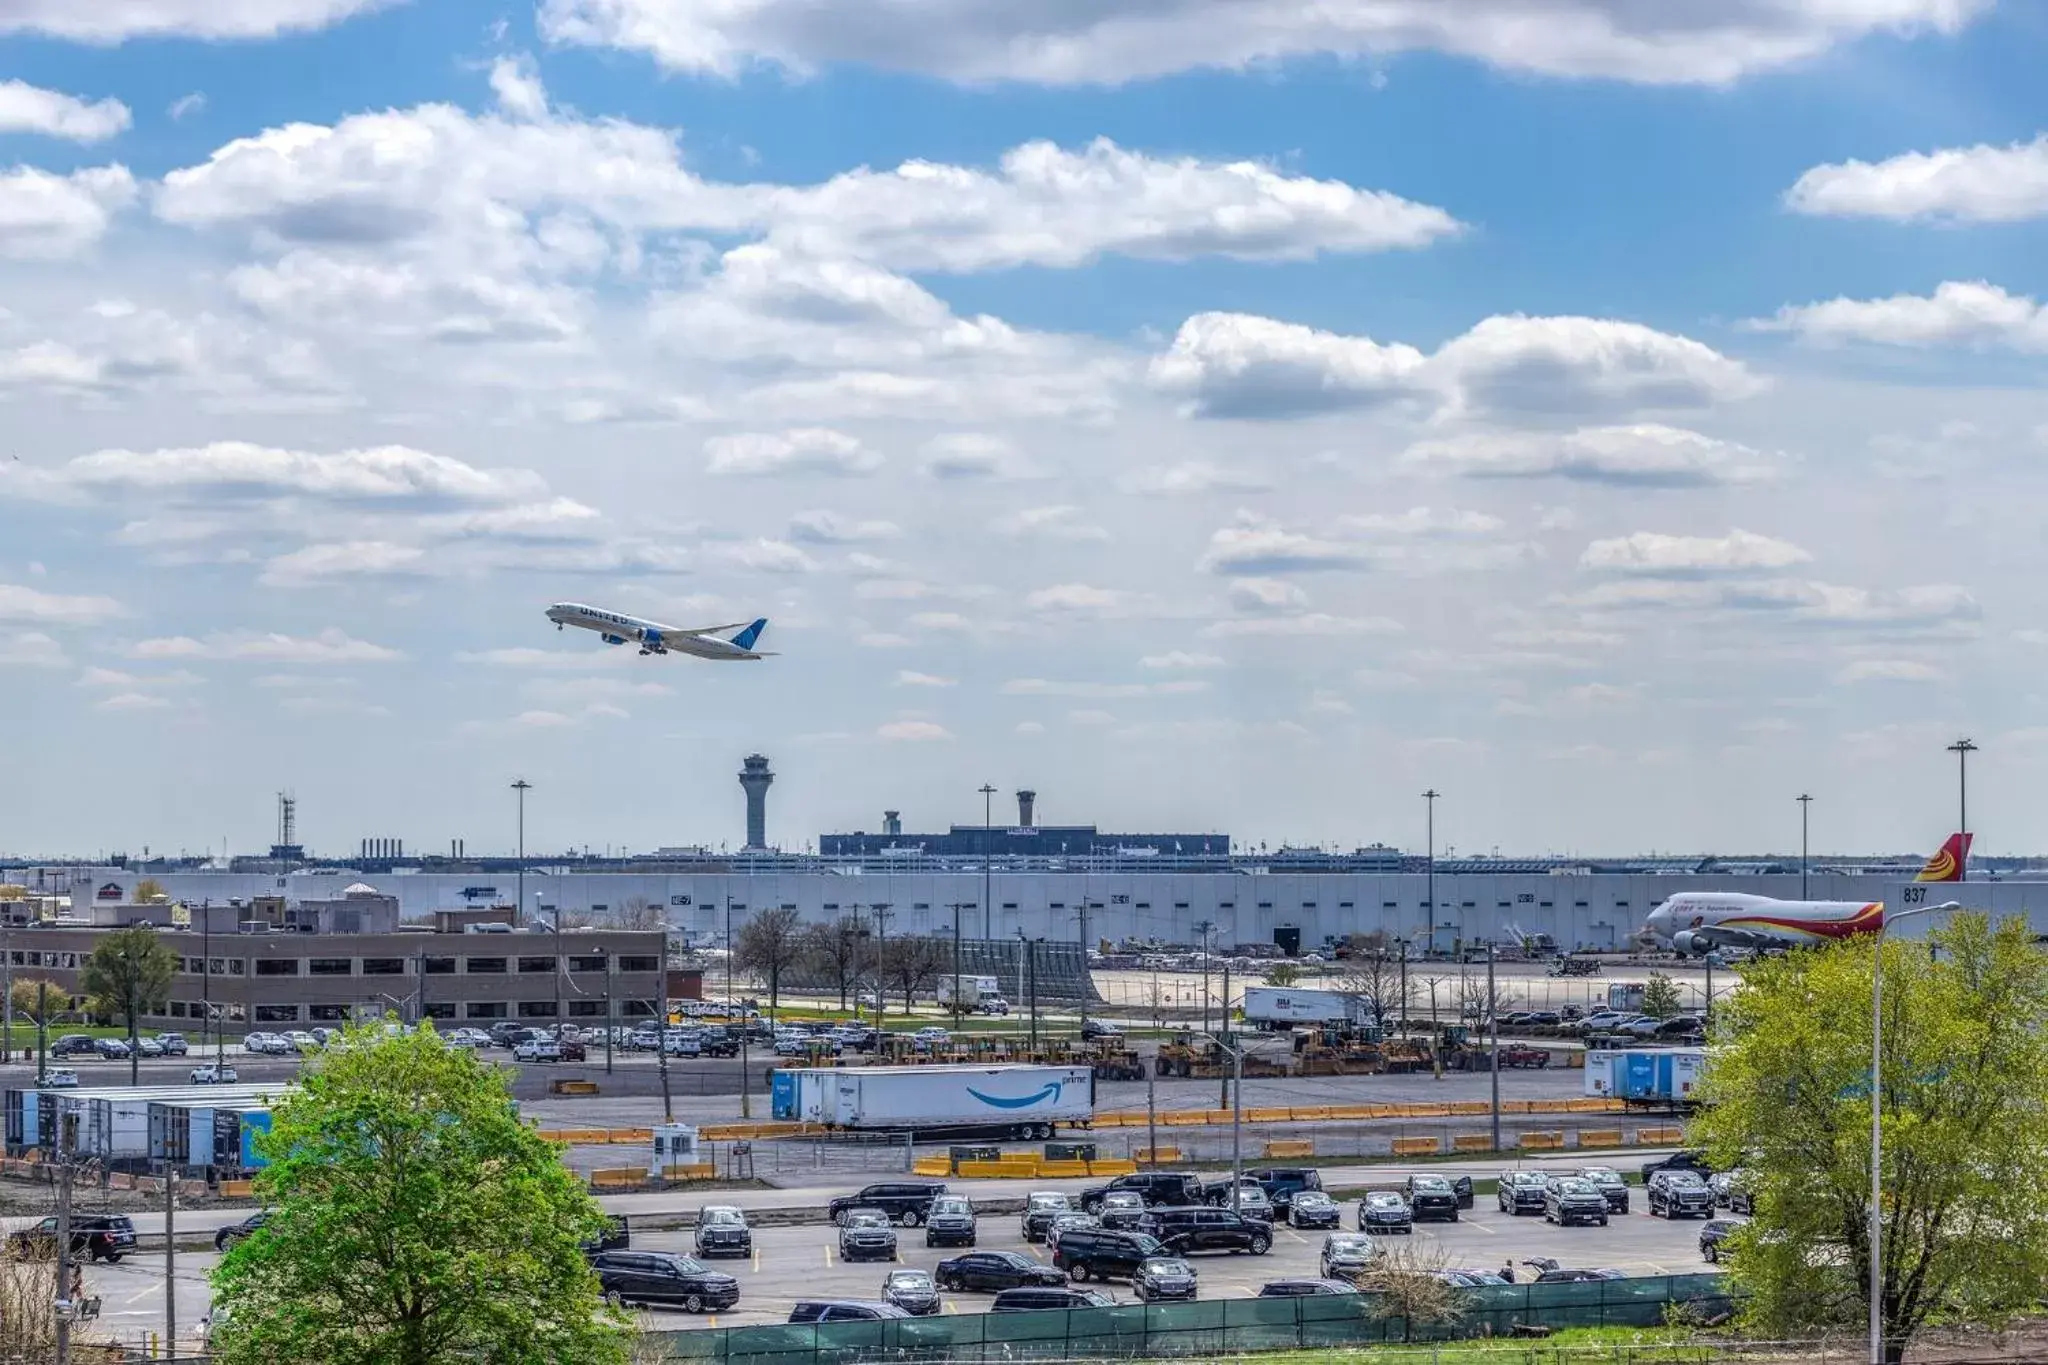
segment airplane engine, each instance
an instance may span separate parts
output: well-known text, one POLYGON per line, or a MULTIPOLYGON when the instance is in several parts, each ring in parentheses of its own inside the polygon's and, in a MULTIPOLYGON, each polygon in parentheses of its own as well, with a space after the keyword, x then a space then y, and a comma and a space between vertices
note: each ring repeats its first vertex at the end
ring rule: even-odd
POLYGON ((1687 930, 1674 934, 1672 941, 1673 948, 1680 956, 1702 956, 1711 950, 1711 944, 1702 941, 1693 931, 1687 930))
POLYGON ((618 646, 627 643, 626 638, 611 634, 605 634, 600 637, 604 643, 608 645, 618 646))
POLYGON ((637 633, 642 645, 642 653, 648 653, 660 654, 666 652, 663 634, 659 630, 642 628, 637 633))

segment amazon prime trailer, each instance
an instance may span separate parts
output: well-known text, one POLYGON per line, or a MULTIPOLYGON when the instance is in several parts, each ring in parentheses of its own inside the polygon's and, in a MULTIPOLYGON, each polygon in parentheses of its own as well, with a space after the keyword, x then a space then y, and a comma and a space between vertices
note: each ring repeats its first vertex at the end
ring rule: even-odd
POLYGON ((1061 1127, 1087 1127, 1093 1122, 1095 1078, 1092 1067, 1001 1064, 799 1068, 776 1071, 771 1090, 774 1115, 847 1131, 905 1133, 926 1137, 1045 1140, 1061 1127))
POLYGON ((1696 1092, 1705 1067, 1706 1053, 1704 1048, 1664 1048, 1635 1050, 1589 1050, 1585 1056, 1584 1087, 1585 1095, 1619 1099, 1630 1108, 1663 1109, 1685 1109, 1697 1104, 1696 1092))

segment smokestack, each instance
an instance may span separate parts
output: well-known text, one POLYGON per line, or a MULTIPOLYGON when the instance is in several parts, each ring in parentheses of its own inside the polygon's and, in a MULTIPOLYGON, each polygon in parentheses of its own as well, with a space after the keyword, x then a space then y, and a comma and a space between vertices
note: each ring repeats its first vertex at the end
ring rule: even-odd
POLYGON ((884 810, 883 834, 888 837, 900 837, 901 831, 900 810, 884 810))
POLYGON ((1018 810, 1018 823, 1020 828, 1028 829, 1033 827, 1036 791, 1025 789, 1016 791, 1018 810))
POLYGON ((765 803, 767 791, 774 779, 768 759, 757 753, 745 757, 738 779, 745 793, 747 806, 747 840, 745 848, 749 850, 765 850, 767 846, 765 838, 765 803))

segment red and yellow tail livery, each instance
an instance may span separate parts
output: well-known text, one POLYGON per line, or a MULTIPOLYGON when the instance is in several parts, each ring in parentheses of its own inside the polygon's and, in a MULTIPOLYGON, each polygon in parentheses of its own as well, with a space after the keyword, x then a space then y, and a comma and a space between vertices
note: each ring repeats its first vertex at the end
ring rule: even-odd
POLYGON ((1916 882, 1958 882, 1964 880, 1972 835, 1967 832, 1959 832, 1952 835, 1926 863, 1916 877, 1916 882))

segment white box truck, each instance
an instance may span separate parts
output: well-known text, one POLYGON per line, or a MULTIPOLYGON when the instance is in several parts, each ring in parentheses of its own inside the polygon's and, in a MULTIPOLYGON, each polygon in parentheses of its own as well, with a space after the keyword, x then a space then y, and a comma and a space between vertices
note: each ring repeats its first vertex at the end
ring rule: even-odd
POLYGON ((1357 994, 1326 990, 1254 986, 1246 989, 1242 1006, 1246 1023, 1264 1029, 1284 1029, 1299 1024, 1317 1025, 1334 1024, 1368 1025, 1375 1022, 1370 1000, 1357 994))
POLYGON ((940 978, 938 989, 938 1003, 943 1007, 950 1007, 957 1003, 962 1010, 975 1011, 985 999, 1000 997, 1001 991, 996 977, 987 975, 963 975, 956 977, 949 975, 940 978))
MULTIPOLYGON (((819 1094, 822 1123, 847 1130, 1044 1141, 1062 1126, 1087 1127, 1093 1120, 1095 1075, 1089 1066, 1001 1064, 854 1067, 822 1071, 819 1094)), ((809 1089, 799 1081, 799 1096, 809 1089)))

